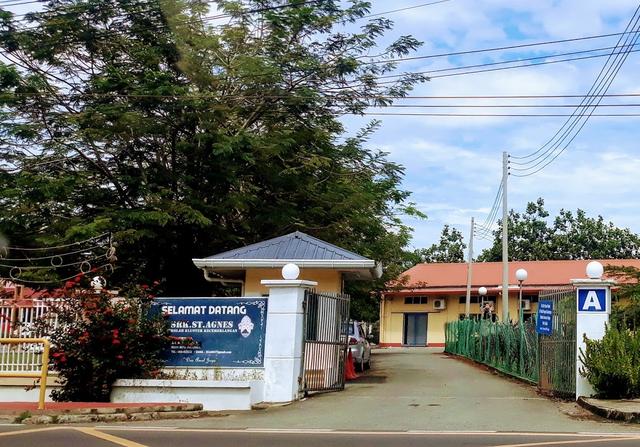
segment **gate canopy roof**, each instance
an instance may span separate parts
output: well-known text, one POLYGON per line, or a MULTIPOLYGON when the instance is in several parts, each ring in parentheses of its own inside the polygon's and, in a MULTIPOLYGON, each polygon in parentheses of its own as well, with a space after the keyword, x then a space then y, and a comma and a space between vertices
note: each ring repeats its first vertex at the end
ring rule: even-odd
POLYGON ((381 274, 381 266, 375 261, 301 232, 296 232, 210 256, 210 257, 192 260, 198 268, 219 272, 242 271, 248 268, 280 268, 288 263, 295 263, 301 268, 316 268, 340 270, 361 278, 378 278, 381 274))

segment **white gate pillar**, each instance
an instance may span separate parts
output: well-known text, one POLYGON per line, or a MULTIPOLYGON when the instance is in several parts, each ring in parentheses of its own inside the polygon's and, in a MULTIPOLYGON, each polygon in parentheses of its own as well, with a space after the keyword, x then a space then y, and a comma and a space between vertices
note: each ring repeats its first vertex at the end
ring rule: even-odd
POLYGON ((300 396, 300 386, 304 337, 304 310, 303 306, 305 291, 316 286, 316 282, 296 279, 299 273, 297 266, 289 264, 283 268, 283 280, 262 280, 261 284, 269 288, 269 294, 265 343, 264 380, 264 402, 271 403, 280 403, 296 401, 300 396))
POLYGON ((611 288, 616 282, 612 280, 602 280, 603 267, 600 263, 593 261, 587 267, 587 275, 590 279, 582 279, 570 280, 576 289, 576 301, 577 305, 576 328, 576 399, 582 396, 589 397, 596 392, 587 380, 580 372, 583 365, 580 359, 580 351, 585 351, 586 347, 584 340, 585 335, 589 340, 601 340, 604 336, 611 312, 611 288))

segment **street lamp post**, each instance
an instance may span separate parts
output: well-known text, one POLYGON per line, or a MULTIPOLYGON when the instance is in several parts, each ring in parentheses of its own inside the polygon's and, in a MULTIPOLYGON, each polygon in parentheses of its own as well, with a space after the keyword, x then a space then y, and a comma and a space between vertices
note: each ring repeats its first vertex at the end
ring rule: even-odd
POLYGON ((526 280, 528 276, 528 272, 524 269, 518 269, 516 272, 516 279, 518 280, 519 284, 519 320, 522 325, 523 318, 522 295, 522 283, 526 280))
POLYGON ((526 280, 528 276, 528 272, 524 269, 518 269, 516 272, 516 278, 519 283, 519 316, 520 338, 520 346, 519 351, 520 355, 519 362, 519 371, 520 375, 524 375, 524 351, 525 343, 524 324, 522 300, 522 283, 526 280))
POLYGON ((485 287, 481 287, 478 289, 478 293, 480 296, 480 306, 481 314, 480 319, 484 319, 484 299, 487 293, 487 288, 485 287))

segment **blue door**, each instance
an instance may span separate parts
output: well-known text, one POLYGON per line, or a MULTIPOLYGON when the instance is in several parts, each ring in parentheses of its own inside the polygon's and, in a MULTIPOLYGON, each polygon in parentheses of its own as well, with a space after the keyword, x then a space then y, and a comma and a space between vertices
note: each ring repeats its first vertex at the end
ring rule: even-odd
POLYGON ((404 345, 411 346, 426 346, 427 342, 427 321, 428 313, 404 313, 404 345))

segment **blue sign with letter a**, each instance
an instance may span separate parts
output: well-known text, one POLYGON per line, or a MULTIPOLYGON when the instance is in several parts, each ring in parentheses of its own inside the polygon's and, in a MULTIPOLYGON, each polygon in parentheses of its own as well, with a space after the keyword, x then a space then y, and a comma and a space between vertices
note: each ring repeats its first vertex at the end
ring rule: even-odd
POLYGON ((578 312, 595 312, 605 313, 608 311, 607 306, 606 289, 578 289, 578 312))

